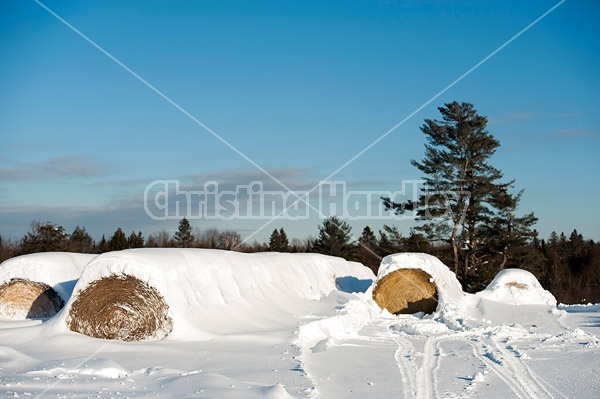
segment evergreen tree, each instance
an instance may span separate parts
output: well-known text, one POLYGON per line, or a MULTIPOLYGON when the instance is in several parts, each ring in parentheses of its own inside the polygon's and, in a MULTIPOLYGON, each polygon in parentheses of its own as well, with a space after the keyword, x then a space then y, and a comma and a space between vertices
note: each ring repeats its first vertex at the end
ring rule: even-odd
POLYGON ((316 241, 314 249, 318 252, 323 254, 341 257, 346 259, 350 259, 354 256, 355 248, 351 241, 351 228, 347 223, 340 220, 335 215, 324 220, 323 224, 319 228, 319 236, 316 241))
POLYGON ((128 248, 143 248, 144 246, 144 239, 141 231, 138 231, 137 235, 133 230, 127 240, 128 246, 128 248))
POLYGON ((120 227, 115 231, 115 232, 111 238, 108 243, 111 251, 116 251, 123 250, 129 248, 129 246, 128 241, 126 236, 120 227))
POLYGON ((175 233, 174 238, 177 246, 183 248, 193 247, 195 239, 194 240, 193 230, 188 220, 184 217, 179 223, 178 229, 175 233))
POLYGON ((280 239, 279 231, 276 229, 274 229, 269 239, 269 251, 278 251, 280 239))
POLYGON ((584 303, 600 301, 600 245, 591 240, 586 240, 575 229, 567 239, 564 233, 558 234, 552 232, 545 248, 544 254, 547 259, 547 267, 544 274, 543 284, 546 284, 545 288, 549 289, 559 302, 566 303, 584 303))
POLYGON ((423 192, 417 203, 395 203, 388 198, 383 198, 386 207, 400 213, 416 207, 419 219, 426 223, 417 228, 430 238, 447 241, 451 244, 454 272, 462 279, 463 287, 467 288, 468 273, 477 271, 483 264, 489 264, 491 233, 500 231, 504 232, 503 244, 509 247, 523 238, 524 233, 536 219, 532 216, 519 221, 517 228, 514 214, 520 195, 514 196, 507 192, 515 181, 501 182, 504 174, 488 162, 501 143, 487 131, 487 118, 478 114, 471 104, 453 102, 439 108, 443 120, 426 120, 421 129, 429 141, 425 146, 425 158, 420 162, 412 160, 412 164, 425 174, 423 192))
POLYGON ((91 236, 86 231, 85 227, 81 228, 78 226, 76 226, 69 239, 69 250, 73 252, 82 253, 93 253, 94 249, 94 242, 91 236))
POLYGON ((104 234, 102 237, 102 238, 97 246, 96 251, 98 253, 103 253, 111 251, 111 248, 109 243, 106 239, 104 234))
POLYGON ((516 212, 523 190, 521 190, 517 195, 513 196, 507 194, 503 204, 497 207, 497 214, 490 218, 488 225, 482 227, 482 236, 487 238, 487 242, 489 250, 501 256, 501 260, 498 269, 501 270, 508 266, 515 266, 509 264, 509 260, 516 256, 517 265, 521 263, 517 257, 519 249, 523 247, 536 238, 537 233, 532 227, 538 220, 532 212, 521 217, 516 216, 516 212))
POLYGON ((379 230, 380 239, 379 240, 379 252, 382 257, 385 256, 404 251, 405 241, 398 229, 398 228, 394 226, 384 225, 383 230, 379 230))
POLYGON ((289 252, 290 250, 290 244, 287 235, 282 227, 279 232, 279 237, 280 241, 279 248, 279 252, 289 252))
POLYGON ((427 238, 421 234, 415 232, 415 231, 411 230, 409 237, 405 241, 405 250, 409 252, 414 252, 431 253, 432 249, 432 246, 427 238))
POLYGON ((32 222, 31 226, 32 230, 24 236, 21 243, 20 254, 24 254, 42 252, 68 251, 69 238, 62 226, 56 225, 49 222, 42 224, 39 222, 32 222))
POLYGON ((269 251, 282 252, 290 252, 290 245, 286 234, 283 228, 280 228, 280 230, 275 229, 271 235, 269 241, 269 251))
POLYGON ((556 232, 557 231, 552 231, 549 237, 548 241, 548 245, 551 246, 555 246, 557 245, 559 240, 558 235, 556 232))
POLYGON ((381 258, 376 253, 378 245, 376 236, 368 225, 363 230, 360 238, 359 239, 359 245, 357 249, 357 261, 368 267, 373 270, 374 273, 377 274, 381 258))

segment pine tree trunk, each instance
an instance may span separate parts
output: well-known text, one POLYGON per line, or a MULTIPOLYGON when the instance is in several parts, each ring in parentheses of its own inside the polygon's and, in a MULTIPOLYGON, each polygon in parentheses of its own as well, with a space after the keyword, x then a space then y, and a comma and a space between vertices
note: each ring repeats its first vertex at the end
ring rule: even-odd
POLYGON ((454 266, 454 272, 457 277, 459 273, 459 265, 458 248, 455 235, 456 235, 456 228, 455 228, 452 234, 451 239, 451 243, 453 252, 454 266))
POLYGON ((508 258, 508 257, 505 250, 502 254, 503 258, 501 263, 500 266, 500 270, 503 270, 506 265, 508 258))
POLYGON ((463 291, 465 291, 466 293, 467 287, 467 279, 469 264, 470 254, 471 254, 470 250, 467 250, 467 252, 465 255, 464 265, 462 283, 463 291))

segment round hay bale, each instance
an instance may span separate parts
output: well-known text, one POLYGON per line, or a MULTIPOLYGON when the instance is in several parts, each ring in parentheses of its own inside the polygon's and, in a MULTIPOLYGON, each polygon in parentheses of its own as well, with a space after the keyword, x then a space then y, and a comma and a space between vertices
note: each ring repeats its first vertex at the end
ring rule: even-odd
POLYGON ((411 268, 400 268, 386 275, 378 281, 373 291, 373 298, 382 309, 386 309, 393 314, 411 314, 419 312, 432 313, 436 310, 438 302, 436 286, 431 275, 423 270, 411 268))
POLYGON ((123 274, 115 274, 94 281, 78 294, 76 300, 72 303, 67 320, 68 328, 72 331, 97 338, 127 341, 138 341, 152 339, 160 339, 167 335, 172 329, 172 321, 168 314, 168 306, 163 297, 157 290, 136 277, 123 274))
POLYGON ((8 282, 0 285, 0 317, 14 319, 37 318, 46 318, 54 316, 64 305, 64 301, 53 288, 44 283, 32 281, 22 278, 13 278, 8 282))

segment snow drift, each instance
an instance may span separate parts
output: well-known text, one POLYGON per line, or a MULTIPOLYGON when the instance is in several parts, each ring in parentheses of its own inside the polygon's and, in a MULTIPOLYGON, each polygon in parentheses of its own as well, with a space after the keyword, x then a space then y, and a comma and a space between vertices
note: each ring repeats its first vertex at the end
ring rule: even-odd
POLYGON ((525 270, 519 269, 505 269, 500 271, 488 286, 484 290, 477 293, 476 295, 482 298, 498 302, 515 305, 543 305, 556 306, 557 301, 551 293, 543 288, 533 274, 525 270))
POLYGON ((381 314, 381 309, 387 309, 390 313, 423 312, 432 314, 428 319, 441 319, 448 327, 459 328, 463 317, 462 310, 466 302, 466 298, 456 277, 440 260, 433 256, 421 253, 399 253, 387 256, 382 260, 376 281, 365 293, 353 296, 333 316, 316 320, 300 326, 299 341, 301 347, 312 352, 320 352, 335 340, 343 340, 356 335, 360 329, 374 320, 383 320, 386 316, 381 314))
POLYGON ((438 259, 434 256, 422 253, 400 253, 387 256, 382 260, 379 270, 376 284, 373 290, 373 298, 381 308, 386 309, 392 313, 414 313, 419 312, 430 313, 459 308, 464 300, 464 294, 460 284, 453 273, 438 259))
POLYGON ((0 317, 13 319, 40 318, 50 317, 56 314, 70 297, 72 290, 84 267, 95 255, 58 252, 38 253, 19 256, 5 261, 0 266, 0 317))
MULTIPOLYGON (((129 276, 140 281, 146 293, 140 294, 140 301, 134 306, 123 303, 113 295, 112 290, 105 290, 107 307, 111 301, 120 303, 121 311, 115 313, 116 319, 104 318, 101 325, 88 325, 100 321, 90 314, 82 324, 88 324, 86 331, 101 330, 111 323, 122 323, 121 319, 127 314, 132 324, 144 307, 152 307, 147 291, 156 290, 156 294, 164 300, 165 314, 150 314, 150 318, 170 320, 173 328, 168 337, 192 340, 205 339, 224 334, 239 334, 244 332, 261 330, 280 325, 282 317, 295 317, 301 310, 306 301, 318 300, 337 290, 352 287, 366 287, 374 278, 371 270, 358 263, 319 254, 298 254, 262 253, 248 254, 219 250, 162 248, 158 249, 136 249, 106 253, 98 256, 87 265, 65 309, 62 322, 72 328, 74 320, 82 316, 79 306, 102 279, 114 278, 113 284, 119 285, 129 276)), ((148 331, 131 339, 159 339, 169 332, 169 323, 162 325, 158 321, 156 331, 148 331)), ((125 339, 117 334, 112 338, 125 339)), ((130 325, 126 327, 135 330, 136 326, 130 325)), ((87 312, 93 312, 91 307, 87 312)))

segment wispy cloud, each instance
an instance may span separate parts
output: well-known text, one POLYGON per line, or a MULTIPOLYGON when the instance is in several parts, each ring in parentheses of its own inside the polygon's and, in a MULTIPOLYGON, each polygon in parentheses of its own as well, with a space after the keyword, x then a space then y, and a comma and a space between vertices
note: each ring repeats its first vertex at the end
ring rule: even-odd
POLYGON ((528 111, 520 111, 516 112, 512 112, 506 113, 496 116, 492 116, 488 118, 490 125, 503 125, 535 120, 541 116, 540 112, 528 111))
POLYGON ((42 162, 22 163, 13 163, 4 167, 0 167, 0 180, 5 181, 13 181, 36 180, 64 178, 85 178, 98 177, 106 174, 109 170, 108 165, 96 161, 88 157, 81 155, 64 155, 66 156, 56 157, 42 162))
POLYGON ((581 116, 581 114, 580 113, 572 112, 560 112, 555 114, 555 116, 559 118, 572 118, 581 116))
MULTIPOLYGON (((201 186, 208 181, 217 181, 222 188, 231 188, 242 185, 247 185, 253 182, 261 182, 264 189, 275 190, 282 191, 281 186, 265 176, 265 174, 258 170, 246 169, 241 170, 228 170, 205 173, 200 173, 187 176, 187 180, 191 182, 190 186, 201 186)), ((269 172, 288 187, 294 190, 307 190, 313 187, 317 182, 313 177, 311 180, 309 168, 284 168, 271 170, 269 172)))
POLYGON ((128 204, 124 202, 119 202, 111 205, 94 207, 32 206, 5 206, 0 209, 0 219, 3 223, 0 227, 0 234, 17 239, 26 233, 32 220, 49 221, 64 226, 69 232, 77 225, 85 227, 93 235, 98 238, 103 234, 110 234, 115 231, 117 227, 121 227, 128 231, 139 228, 148 234, 158 229, 156 223, 149 219, 145 213, 142 204, 138 203, 128 204))
POLYGON ((594 137, 600 137, 600 129, 561 129, 563 130, 558 130, 553 133, 553 137, 560 138, 571 138, 594 137))

